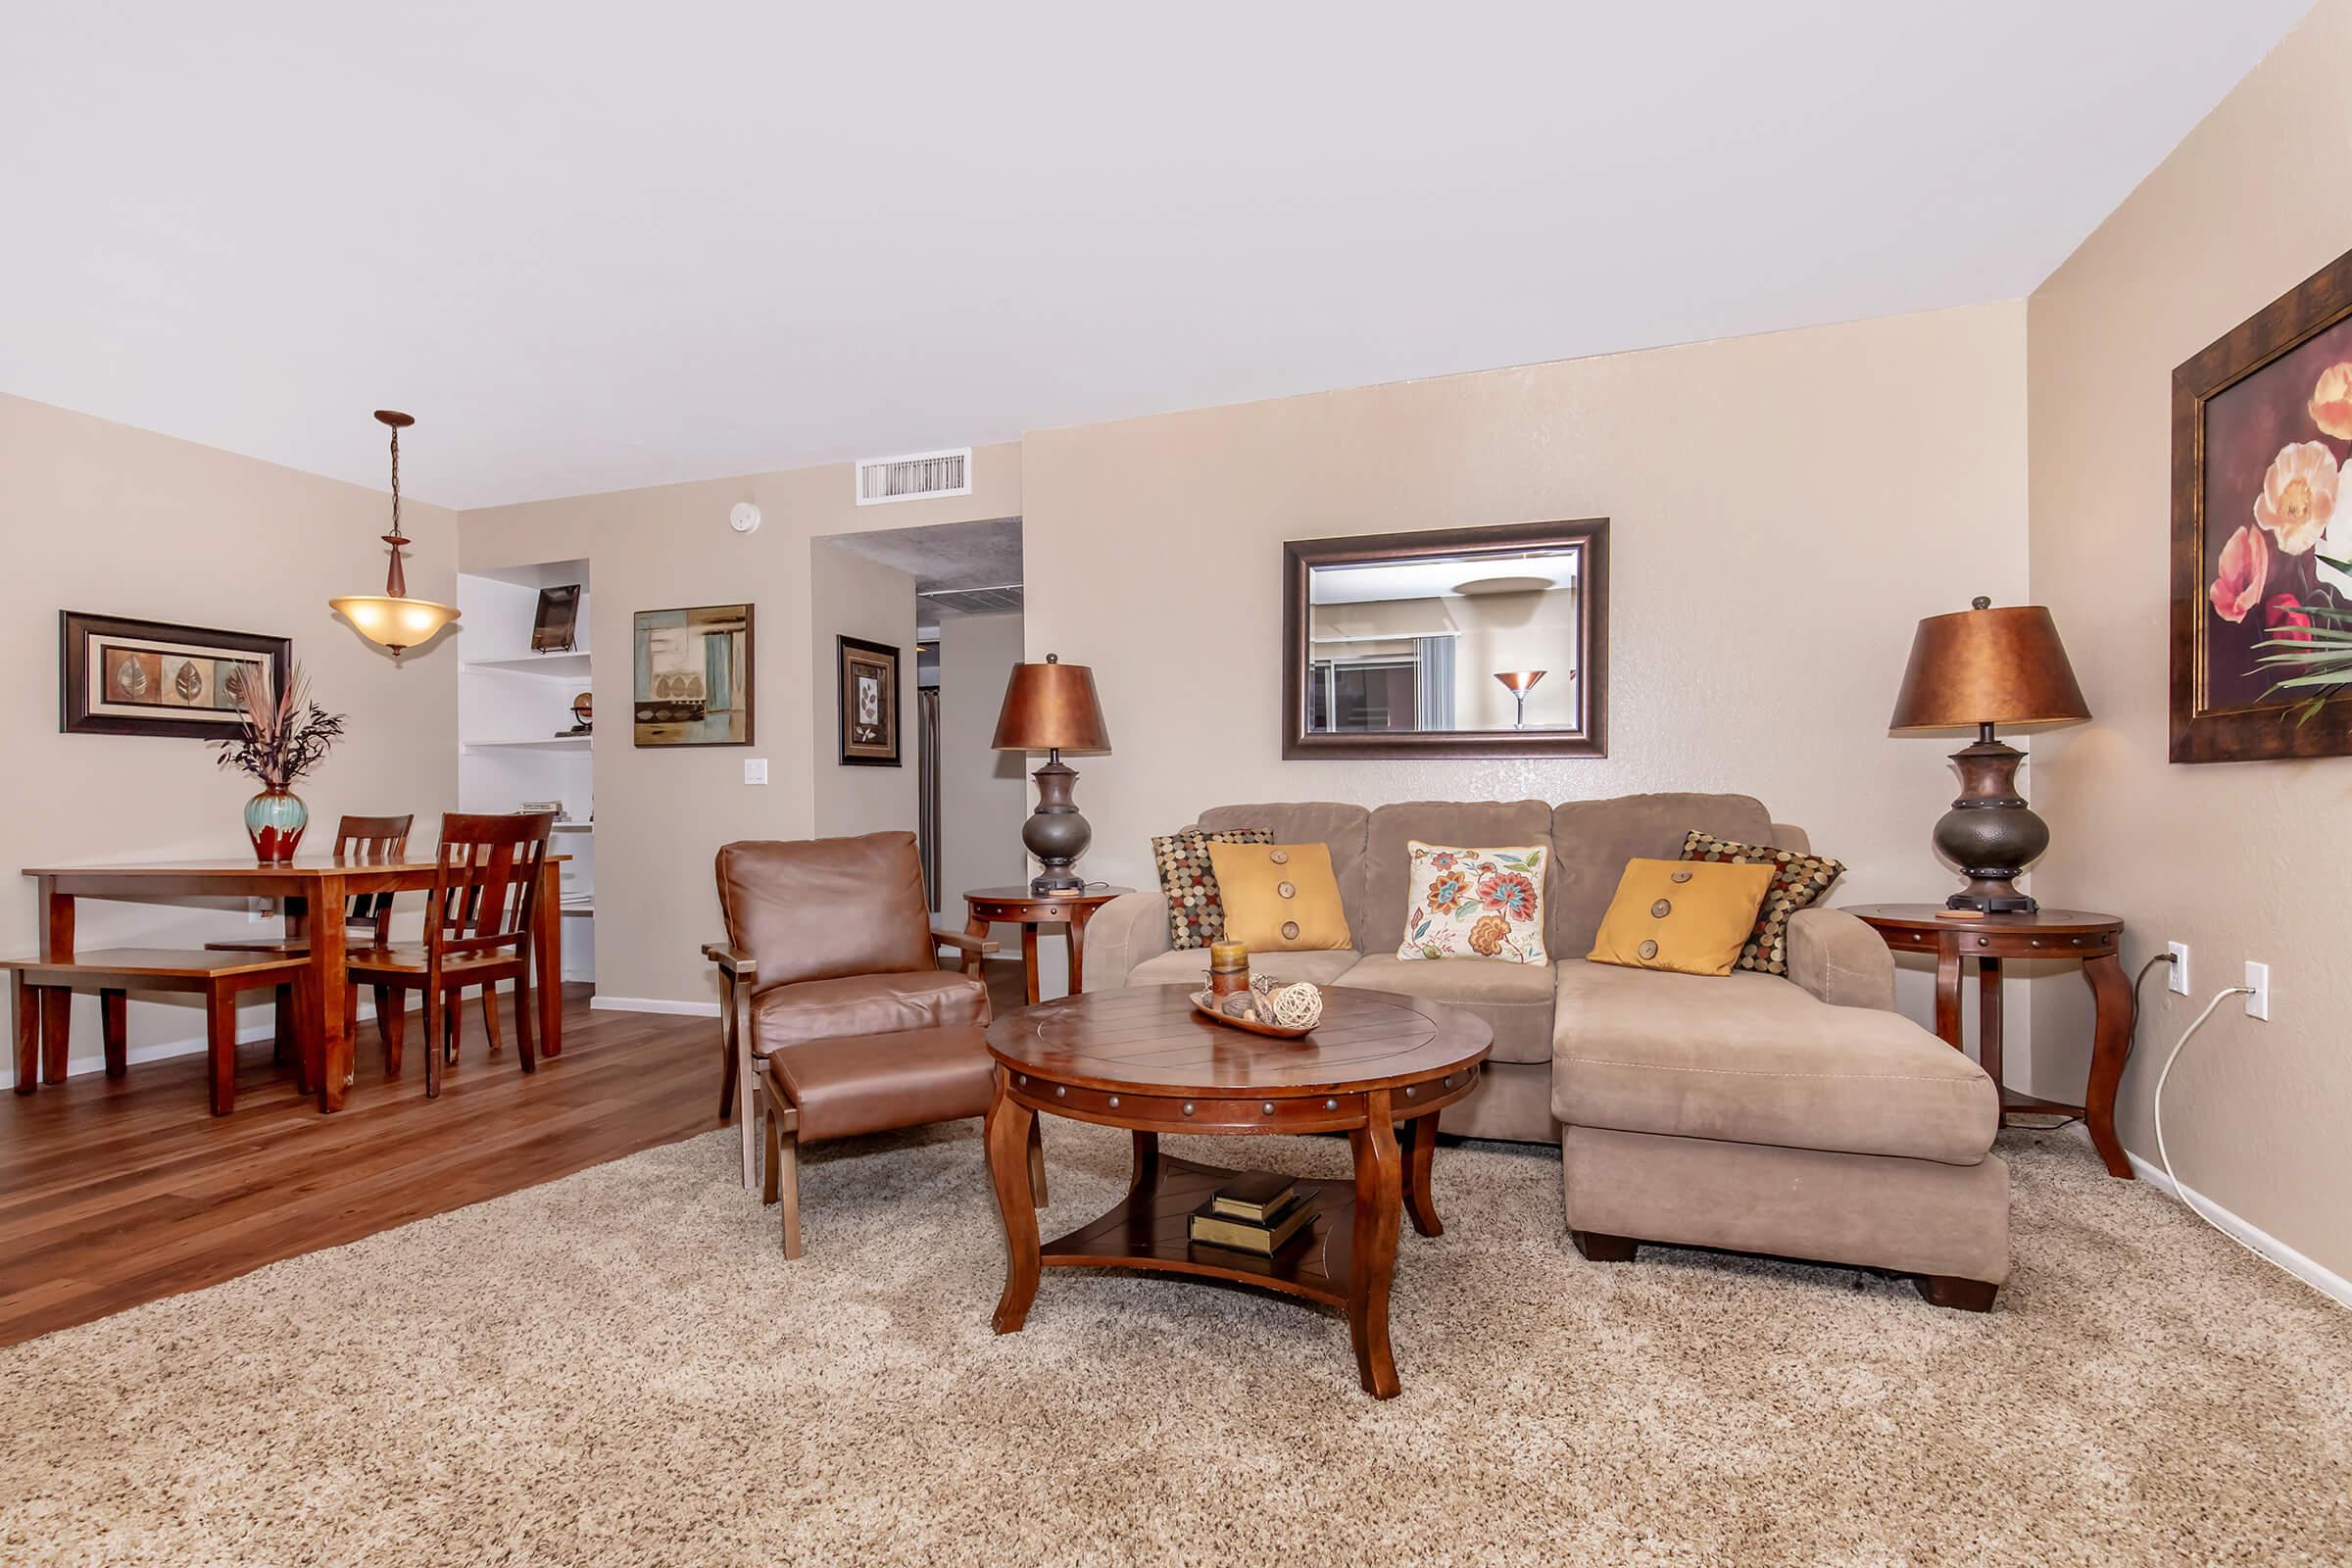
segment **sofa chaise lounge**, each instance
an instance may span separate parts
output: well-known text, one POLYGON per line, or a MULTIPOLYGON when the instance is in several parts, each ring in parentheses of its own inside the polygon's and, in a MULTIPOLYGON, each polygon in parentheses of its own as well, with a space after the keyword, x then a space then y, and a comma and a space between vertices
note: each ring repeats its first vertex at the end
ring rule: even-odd
MULTIPOLYGON (((1786 978, 1744 970, 1717 979, 1585 961, 1628 859, 1678 857, 1687 831, 1804 851, 1809 839, 1743 795, 1661 794, 1565 803, 1266 804, 1218 807, 1200 816, 1201 829, 1268 828, 1277 842, 1328 845, 1354 945, 1350 951, 1252 954, 1252 968, 1283 978, 1395 991, 1462 1007, 1491 1024, 1494 1046, 1480 1092, 1444 1112, 1444 1131, 1482 1138, 1560 1144, 1568 1229, 1587 1257, 1614 1262, 1647 1241, 1807 1258, 1912 1274, 1936 1303, 1984 1310, 2007 1276, 2007 1167, 1989 1152, 1998 1125, 1998 1093, 1977 1064, 1893 1009, 1893 959, 1879 937, 1854 917, 1827 907, 1802 910, 1789 921, 1786 978), (1551 851, 1544 891, 1547 964, 1400 958, 1409 841, 1413 840, 1464 848, 1541 845, 1551 851)), ((1206 952, 1171 950, 1163 896, 1138 892, 1104 906, 1088 928, 1089 988, 1202 981, 1206 952)))

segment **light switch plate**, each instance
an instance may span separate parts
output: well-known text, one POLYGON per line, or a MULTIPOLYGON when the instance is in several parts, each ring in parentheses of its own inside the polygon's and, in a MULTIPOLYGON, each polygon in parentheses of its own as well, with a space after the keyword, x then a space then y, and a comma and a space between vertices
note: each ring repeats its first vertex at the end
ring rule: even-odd
POLYGON ((766 785, 768 781, 768 763, 766 759, 745 759, 743 765, 744 784, 749 785, 766 785))

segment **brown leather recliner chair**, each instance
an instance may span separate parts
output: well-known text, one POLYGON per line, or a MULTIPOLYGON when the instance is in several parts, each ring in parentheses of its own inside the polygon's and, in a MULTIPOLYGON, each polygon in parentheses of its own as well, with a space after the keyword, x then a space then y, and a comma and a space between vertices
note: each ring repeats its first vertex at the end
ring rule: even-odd
MULTIPOLYGON (((754 1126, 765 1079, 799 1141, 845 1136, 985 1114, 993 1069, 980 1034, 991 1020, 986 986, 972 970, 995 943, 931 927, 916 841, 911 833, 894 831, 832 840, 737 842, 718 850, 714 872, 729 941, 703 949, 720 971, 722 995, 722 1121, 732 1112, 741 1119, 745 1185, 759 1179, 754 1126), (944 943, 963 954, 962 972, 940 970, 935 952, 944 943)), ((797 1253, 797 1207, 787 1194, 787 1251, 797 1253)))

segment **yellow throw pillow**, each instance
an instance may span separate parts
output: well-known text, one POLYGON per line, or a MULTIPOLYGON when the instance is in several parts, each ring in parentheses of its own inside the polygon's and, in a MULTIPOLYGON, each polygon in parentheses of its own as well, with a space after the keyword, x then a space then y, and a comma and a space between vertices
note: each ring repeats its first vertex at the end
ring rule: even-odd
POLYGON ((1768 864, 1740 864, 1638 858, 1629 861, 1588 958, 1597 962, 1718 977, 1731 973, 1754 928, 1758 911, 1776 870, 1768 864))
POLYGON ((1229 844, 1210 842, 1206 847, 1223 900, 1225 940, 1243 943, 1253 953, 1348 950, 1352 943, 1327 846, 1321 843, 1283 845, 1229 844))

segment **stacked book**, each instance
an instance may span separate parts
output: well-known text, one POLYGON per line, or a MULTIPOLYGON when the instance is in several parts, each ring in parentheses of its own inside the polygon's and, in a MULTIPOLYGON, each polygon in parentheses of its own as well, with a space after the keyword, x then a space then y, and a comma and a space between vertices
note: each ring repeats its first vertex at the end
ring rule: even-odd
POLYGON ((1309 1230, 1315 1210, 1311 1195, 1301 1192, 1293 1178, 1275 1173, 1246 1173, 1215 1190, 1211 1197, 1188 1217, 1191 1242, 1271 1257, 1309 1230))

